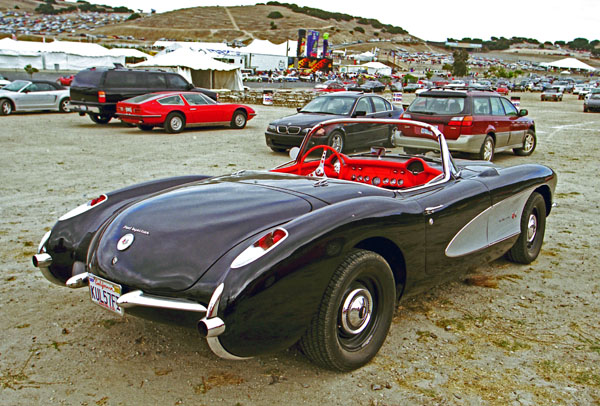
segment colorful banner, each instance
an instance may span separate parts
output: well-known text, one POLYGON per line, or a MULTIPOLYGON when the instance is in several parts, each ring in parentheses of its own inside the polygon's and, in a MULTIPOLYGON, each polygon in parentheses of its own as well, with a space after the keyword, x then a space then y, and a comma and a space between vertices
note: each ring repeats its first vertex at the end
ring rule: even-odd
POLYGON ((328 56, 328 43, 329 33, 324 33, 323 36, 323 46, 322 55, 320 55, 324 58, 327 58, 328 56))
POLYGON ((298 69, 305 74, 309 72, 314 72, 319 71, 327 73, 333 71, 333 59, 323 58, 305 57, 307 58, 300 58, 298 61, 298 69))
POLYGON ((319 39, 319 35, 320 35, 318 31, 310 30, 309 29, 307 38, 306 55, 308 57, 315 57, 317 56, 317 52, 319 39))

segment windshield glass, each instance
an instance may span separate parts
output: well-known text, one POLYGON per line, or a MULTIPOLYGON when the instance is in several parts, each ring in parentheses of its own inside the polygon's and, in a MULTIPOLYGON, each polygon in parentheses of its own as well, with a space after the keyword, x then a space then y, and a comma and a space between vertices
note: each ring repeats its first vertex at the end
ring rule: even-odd
POLYGON ((409 107, 406 111, 417 113, 448 115, 461 113, 464 109, 465 105, 465 97, 428 97, 418 96, 409 107))
POLYGON ((32 82, 20 80, 17 80, 3 87, 2 90, 5 90, 17 92, 19 91, 32 82))
POLYGON ((317 113, 326 114, 345 115, 349 115, 356 99, 354 97, 334 96, 322 96, 314 99, 303 108, 300 112, 307 113, 317 113))
POLYGON ((138 96, 128 99, 124 100, 125 103, 142 103, 150 99, 157 97, 157 95, 155 94, 146 94, 138 96))

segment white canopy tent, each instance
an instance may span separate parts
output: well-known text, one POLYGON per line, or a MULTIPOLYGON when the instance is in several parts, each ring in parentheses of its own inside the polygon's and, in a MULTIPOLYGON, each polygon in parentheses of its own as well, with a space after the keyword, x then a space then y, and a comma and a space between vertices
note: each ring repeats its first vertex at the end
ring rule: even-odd
POLYGON ((84 42, 53 41, 49 43, 25 41, 16 41, 9 38, 5 38, 0 41, 0 68, 22 68, 29 64, 38 69, 71 70, 79 70, 96 66, 114 66, 114 64, 125 64, 125 56, 112 53, 109 49, 97 44, 84 42))
POLYGON ((140 63, 129 65, 132 68, 161 68, 179 73, 196 86, 214 89, 219 89, 242 90, 243 86, 240 69, 241 68, 218 61, 203 53, 194 51, 188 48, 179 48, 171 52, 161 53, 152 58, 140 63))
POLYGON ((591 71, 595 71, 595 68, 583 62, 582 62, 575 58, 565 58, 560 60, 552 62, 547 62, 541 63, 539 65, 553 68, 564 69, 571 69, 591 71))
POLYGON ((368 62, 368 63, 361 65, 361 66, 366 68, 369 75, 370 74, 377 74, 387 76, 391 76, 392 72, 392 68, 380 62, 368 62))

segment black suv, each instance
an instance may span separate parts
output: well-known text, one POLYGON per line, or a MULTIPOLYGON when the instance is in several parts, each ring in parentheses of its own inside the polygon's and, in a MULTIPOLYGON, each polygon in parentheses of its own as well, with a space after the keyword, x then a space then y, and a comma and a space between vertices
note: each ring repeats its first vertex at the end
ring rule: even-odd
POLYGON ((145 70, 133 70, 120 68, 91 68, 83 70, 76 74, 70 88, 70 109, 82 115, 88 114, 93 121, 99 124, 107 124, 115 115, 117 102, 143 94, 155 92, 176 90, 197 91, 205 94, 216 101, 217 93, 206 89, 196 88, 180 75, 172 72, 145 70))

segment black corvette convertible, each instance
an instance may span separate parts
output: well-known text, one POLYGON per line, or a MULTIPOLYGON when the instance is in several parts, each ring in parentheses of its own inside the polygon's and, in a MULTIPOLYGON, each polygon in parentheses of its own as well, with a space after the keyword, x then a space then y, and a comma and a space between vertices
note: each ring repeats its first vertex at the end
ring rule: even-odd
POLYGON ((431 125, 405 120, 366 120, 391 127, 396 145, 402 145, 406 138, 399 130, 408 125, 420 127, 414 134, 439 140, 439 156, 392 154, 380 147, 363 154, 347 156, 312 138, 313 133, 367 119, 344 119, 317 124, 307 136, 292 161, 270 171, 241 171, 221 177, 189 176, 153 181, 102 195, 65 214, 42 240, 33 262, 51 282, 72 288, 88 287, 92 301, 111 312, 194 326, 207 340, 212 351, 223 358, 238 359, 280 350, 299 342, 302 351, 317 364, 342 372, 360 367, 374 357, 386 338, 398 299, 422 291, 505 254, 514 262, 526 264, 536 260, 543 242, 546 216, 550 213, 557 176, 551 169, 534 163, 502 168, 487 162, 468 161, 464 165, 453 161, 442 134, 431 125))

